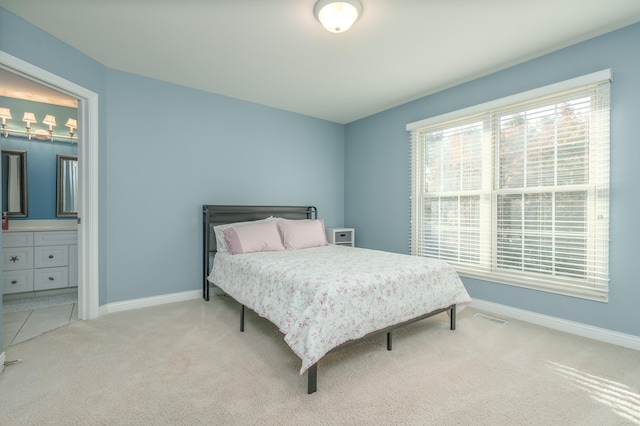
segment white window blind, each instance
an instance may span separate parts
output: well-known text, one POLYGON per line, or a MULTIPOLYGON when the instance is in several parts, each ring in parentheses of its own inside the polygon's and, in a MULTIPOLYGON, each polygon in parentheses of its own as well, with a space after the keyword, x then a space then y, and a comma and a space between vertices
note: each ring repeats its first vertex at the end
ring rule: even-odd
POLYGON ((440 117, 408 125, 411 135, 411 252, 415 255, 439 258, 449 262, 464 276, 598 300, 607 300, 609 276, 608 258, 609 238, 609 73, 596 73, 586 80, 582 78, 440 117))

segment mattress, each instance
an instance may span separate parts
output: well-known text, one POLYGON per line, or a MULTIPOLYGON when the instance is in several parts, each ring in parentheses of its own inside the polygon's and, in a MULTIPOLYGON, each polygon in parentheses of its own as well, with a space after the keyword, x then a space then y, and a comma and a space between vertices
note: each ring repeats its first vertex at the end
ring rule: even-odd
POLYGON ((382 329, 405 322, 436 310, 456 304, 458 312, 472 301, 453 267, 440 260, 360 248, 329 245, 299 250, 290 250, 241 254, 218 253, 208 279, 230 296, 277 326, 284 335, 285 342, 302 361, 300 375, 316 363, 330 350, 342 344, 382 329))

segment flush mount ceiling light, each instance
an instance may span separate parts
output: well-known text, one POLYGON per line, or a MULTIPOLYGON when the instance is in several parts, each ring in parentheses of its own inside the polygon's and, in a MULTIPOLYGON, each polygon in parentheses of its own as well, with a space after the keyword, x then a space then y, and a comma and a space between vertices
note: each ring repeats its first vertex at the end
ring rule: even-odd
POLYGON ((362 13, 362 4, 357 0, 344 0, 340 1, 330 0, 319 0, 314 7, 314 13, 316 17, 327 30, 334 33, 341 33, 347 31, 362 13))

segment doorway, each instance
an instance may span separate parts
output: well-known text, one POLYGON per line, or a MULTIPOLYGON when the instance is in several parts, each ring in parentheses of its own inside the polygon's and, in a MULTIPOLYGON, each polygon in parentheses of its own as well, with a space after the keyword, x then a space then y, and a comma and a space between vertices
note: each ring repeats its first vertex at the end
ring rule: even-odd
POLYGON ((7 231, 3 231, 4 285, 2 300, 3 346, 6 348, 77 320, 77 273, 77 226, 75 218, 76 164, 78 142, 74 128, 65 132, 77 119, 78 100, 65 94, 0 68, 0 90, 2 113, 8 125, 0 138, 2 147, 2 211, 6 212, 11 225, 7 231), (31 125, 31 135, 24 134, 21 118, 32 116, 35 121, 31 125), (51 135, 43 134, 50 123, 51 135), (22 261, 14 262, 19 257, 22 261))
POLYGON ((99 314, 99 279, 98 180, 98 94, 84 88, 6 53, 0 50, 0 68, 13 73, 77 99, 78 103, 78 139, 83 142, 78 144, 78 267, 78 319, 85 320, 97 318, 99 314))

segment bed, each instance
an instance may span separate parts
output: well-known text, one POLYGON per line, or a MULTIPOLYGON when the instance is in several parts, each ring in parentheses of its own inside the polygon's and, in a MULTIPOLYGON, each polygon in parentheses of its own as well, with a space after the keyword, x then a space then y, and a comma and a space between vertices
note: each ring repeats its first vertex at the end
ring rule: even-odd
POLYGON ((244 331, 245 306, 273 323, 284 335, 285 342, 301 360, 300 374, 308 374, 308 394, 317 391, 318 362, 330 351, 378 333, 387 333, 387 349, 392 350, 392 330, 443 312, 449 313, 451 330, 455 330, 456 312, 472 301, 452 266, 438 260, 367 249, 327 244, 323 220, 318 219, 316 207, 300 206, 237 206, 203 205, 203 262, 204 268, 203 299, 209 300, 212 288, 234 299, 241 306, 240 331, 244 331))

